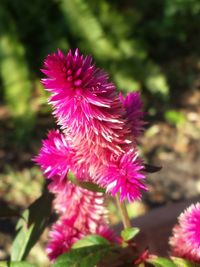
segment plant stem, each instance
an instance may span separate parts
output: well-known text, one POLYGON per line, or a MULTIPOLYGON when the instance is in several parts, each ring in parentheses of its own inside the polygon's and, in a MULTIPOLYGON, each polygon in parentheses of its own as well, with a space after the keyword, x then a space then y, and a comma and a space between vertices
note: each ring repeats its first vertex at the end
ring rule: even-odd
POLYGON ((117 205, 120 211, 123 224, 124 228, 124 229, 129 228, 131 227, 131 223, 128 215, 127 209, 125 203, 126 202, 120 202, 120 198, 119 193, 117 193, 116 198, 117 205))

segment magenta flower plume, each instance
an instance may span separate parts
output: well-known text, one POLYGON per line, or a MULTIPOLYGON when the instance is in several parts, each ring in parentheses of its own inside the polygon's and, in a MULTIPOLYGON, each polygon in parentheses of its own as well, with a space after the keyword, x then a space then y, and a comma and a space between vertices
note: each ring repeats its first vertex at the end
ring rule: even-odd
POLYGON ((70 182, 62 181, 58 182, 54 180, 49 186, 50 191, 55 194, 54 206, 56 210, 60 215, 60 218, 57 223, 53 225, 52 229, 49 234, 50 240, 47 246, 47 252, 51 260, 53 260, 58 256, 63 253, 68 251, 75 242, 81 238, 89 234, 98 234, 112 242, 116 240, 113 233, 108 226, 107 221, 107 212, 104 206, 104 201, 102 193, 97 193, 89 191, 80 187, 76 186, 70 182))
POLYGON ((200 263, 200 202, 195 205, 193 204, 188 208, 180 215, 178 219, 178 223, 173 229, 173 236, 171 237, 169 242, 171 246, 172 254, 175 256, 182 257, 195 263, 200 263))
POLYGON ((129 123, 130 123, 133 136, 137 138, 140 134, 142 131, 145 124, 144 120, 143 122, 144 112, 142 112, 143 105, 140 94, 139 92, 133 92, 131 93, 130 93, 124 98, 122 94, 120 94, 120 99, 126 111, 126 115, 129 123))
MULTIPOLYGON (((49 100, 54 109, 53 113, 64 132, 64 138, 73 154, 73 163, 69 156, 62 157, 60 162, 56 163, 55 174, 59 171, 64 171, 61 176, 65 176, 69 166, 78 179, 95 182, 113 194, 120 191, 121 199, 126 199, 133 200, 141 197, 141 189, 147 189, 143 183, 144 175, 142 172, 143 168, 143 163, 137 158, 136 138, 141 130, 143 124, 142 120, 141 103, 139 95, 136 93, 129 95, 123 102, 120 97, 113 83, 109 82, 108 75, 103 71, 95 67, 90 56, 83 57, 77 50, 74 54, 70 51, 66 56, 59 50, 57 54, 50 55, 46 58, 43 71, 47 76, 42 82, 47 90, 51 92, 51 96, 49 100)), ((54 173, 49 173, 48 165, 43 164, 42 167, 52 178, 54 173)), ((43 156, 41 154, 38 161, 41 165, 43 156)), ((45 154, 46 150, 40 152, 45 154)), ((53 164, 49 169, 53 168, 53 164)))

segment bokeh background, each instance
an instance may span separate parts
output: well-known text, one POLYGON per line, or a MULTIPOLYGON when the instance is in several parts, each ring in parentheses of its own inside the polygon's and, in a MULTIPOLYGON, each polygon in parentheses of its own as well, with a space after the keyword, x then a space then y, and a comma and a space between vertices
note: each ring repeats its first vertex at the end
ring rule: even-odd
MULTIPOLYGON (((44 91, 40 83, 42 63, 46 55, 59 48, 66 52, 77 47, 85 54, 92 54, 98 66, 106 70, 119 89, 125 93, 129 91, 140 90, 144 101, 145 119, 148 123, 139 144, 142 155, 147 163, 163 166, 159 173, 149 175, 147 181, 149 192, 145 194, 142 201, 128 206, 131 217, 138 216, 157 206, 165 205, 170 202, 191 198, 200 194, 200 175, 199 171, 200 159, 200 20, 200 0, 112 0, 108 1, 104 0, 36 0, 32 1, 20 0, 1 0, 0 7, 0 210, 9 205, 21 210, 40 195, 44 179, 39 169, 31 160, 38 152, 41 142, 48 130, 55 126, 51 111, 51 107, 47 105, 48 94, 44 91)), ((8 256, 16 219, 2 220, 0 227, 0 259, 8 256)), ((47 260, 43 251, 44 237, 38 246, 34 248, 31 256, 33 261, 37 260, 41 266, 48 266, 47 260)), ((109 203, 110 209, 116 213, 110 218, 113 223, 117 223, 119 219, 114 203, 109 203)))

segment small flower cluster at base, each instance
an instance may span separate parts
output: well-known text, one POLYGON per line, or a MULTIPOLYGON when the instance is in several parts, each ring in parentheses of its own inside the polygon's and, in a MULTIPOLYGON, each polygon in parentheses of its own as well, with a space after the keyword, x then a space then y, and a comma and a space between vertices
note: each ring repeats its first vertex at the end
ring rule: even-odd
POLYGON ((178 223, 173 229, 173 234, 169 241, 169 243, 171 247, 172 254, 175 256, 184 258, 191 261, 195 263, 200 263, 200 203, 196 203, 198 204, 193 204, 188 208, 180 215, 178 219, 178 223))
POLYGON ((98 234, 112 242, 116 241, 113 233, 108 226, 107 221, 107 212, 104 206, 104 199, 102 193, 97 193, 89 191, 86 189, 77 186, 65 180, 59 181, 54 180, 49 186, 49 190, 55 194, 54 205, 55 210, 60 216, 58 221, 53 225, 49 235, 49 241, 47 247, 47 253, 50 259, 54 260, 61 254, 68 251, 74 243, 83 237, 89 234, 98 234))

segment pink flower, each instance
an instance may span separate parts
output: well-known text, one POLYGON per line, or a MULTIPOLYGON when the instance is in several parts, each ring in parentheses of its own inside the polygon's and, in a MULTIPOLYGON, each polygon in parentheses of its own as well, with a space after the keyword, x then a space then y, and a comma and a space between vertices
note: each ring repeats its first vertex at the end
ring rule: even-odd
POLYGON ((89 191, 80 187, 76 186, 70 182, 67 182, 63 180, 54 181, 49 184, 49 190, 55 194, 54 207, 59 214, 60 218, 57 223, 54 224, 49 234, 50 240, 47 246, 47 252, 51 260, 53 260, 59 255, 65 252, 67 252, 76 241, 89 234, 98 234, 112 242, 116 240, 113 233, 108 226, 107 221, 107 212, 104 206, 104 199, 102 193, 97 193, 89 191))
POLYGON ((34 161, 38 163, 41 167, 47 177, 53 179, 58 176, 61 177, 58 179, 62 179, 65 178, 72 164, 72 161, 74 154, 63 134, 62 134, 57 130, 51 130, 48 134, 48 138, 45 140, 43 140, 43 145, 38 156, 36 157, 35 157, 34 161))
POLYGON ((81 229, 90 227, 91 231, 96 232, 96 228, 98 224, 100 224, 105 221, 106 217, 106 211, 104 205, 104 199, 102 193, 93 192, 83 188, 75 185, 70 182, 63 181, 59 182, 55 181, 49 184, 49 190, 55 194, 54 207, 59 214, 68 218, 72 221, 74 217, 74 225, 76 228, 81 229))
POLYGON ((76 50, 75 55, 70 51, 66 56, 59 50, 57 54, 49 55, 44 63, 45 69, 42 70, 48 77, 42 80, 45 87, 52 95, 49 100, 54 109, 54 114, 61 128, 64 132, 64 141, 67 145, 66 150, 70 148, 70 154, 63 157, 64 148, 63 147, 60 158, 60 147, 57 148, 55 142, 53 144, 55 150, 59 149, 59 161, 55 163, 55 170, 53 171, 54 160, 51 160, 50 167, 50 172, 45 160, 47 148, 49 141, 44 142, 44 149, 41 150, 41 154, 38 158, 38 162, 47 173, 49 177, 59 173, 63 178, 67 173, 68 169, 72 170, 78 179, 92 181, 104 187, 114 195, 118 190, 121 195, 121 199, 127 198, 130 200, 138 199, 141 195, 141 189, 147 190, 142 181, 144 178, 142 161, 137 156, 136 139, 143 125, 142 119, 141 104, 138 94, 134 93, 121 102, 120 98, 113 83, 109 82, 107 74, 101 70, 95 67, 90 56, 84 57, 76 50), (73 160, 69 157, 73 153, 73 160))
POLYGON ((103 175, 102 178, 101 184, 106 185, 107 185, 107 191, 112 193, 110 194, 115 195, 116 192, 120 192, 120 200, 123 201, 127 197, 128 201, 132 201, 140 198, 140 190, 142 189, 146 190, 146 188, 142 181, 145 177, 140 171, 141 171, 143 167, 140 160, 136 158, 138 156, 131 151, 127 153, 122 155, 121 158, 109 165, 109 167, 105 169, 104 176, 103 175))
POLYGON ((120 94, 120 99, 126 111, 126 114, 128 121, 130 124, 133 136, 136 138, 139 136, 142 131, 145 124, 145 123, 143 120, 144 112, 142 112, 143 103, 142 102, 141 97, 139 92, 133 92, 131 93, 130 93, 124 98, 122 94, 120 94))
POLYGON ((173 229, 173 236, 171 237, 169 242, 171 246, 172 254, 179 257, 182 257, 195 263, 200 263, 200 202, 195 205, 193 204, 188 208, 180 215, 178 219, 178 223, 173 229))
POLYGON ((50 260, 54 261, 58 256, 68 251, 74 243, 80 239, 84 236, 78 229, 74 228, 73 224, 68 219, 62 218, 56 223, 52 226, 52 228, 49 233, 49 237, 50 239, 47 245, 46 250, 47 253, 50 259, 50 260))

